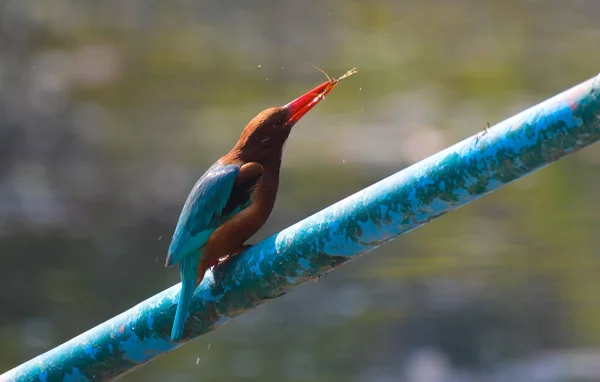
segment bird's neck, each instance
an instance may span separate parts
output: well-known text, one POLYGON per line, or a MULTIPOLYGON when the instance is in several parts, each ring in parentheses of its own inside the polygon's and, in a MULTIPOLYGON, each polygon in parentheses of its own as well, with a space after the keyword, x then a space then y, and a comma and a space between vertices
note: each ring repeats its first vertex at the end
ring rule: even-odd
POLYGON ((279 180, 280 171, 281 163, 281 158, 279 161, 267 163, 263 164, 263 168, 264 170, 263 175, 265 182, 274 184, 278 186, 279 180))
POLYGON ((240 163, 240 164, 252 162, 257 162, 261 164, 265 170, 269 169, 279 172, 282 160, 282 148, 271 150, 267 152, 257 152, 246 149, 241 149, 237 146, 221 159, 228 163, 240 163))

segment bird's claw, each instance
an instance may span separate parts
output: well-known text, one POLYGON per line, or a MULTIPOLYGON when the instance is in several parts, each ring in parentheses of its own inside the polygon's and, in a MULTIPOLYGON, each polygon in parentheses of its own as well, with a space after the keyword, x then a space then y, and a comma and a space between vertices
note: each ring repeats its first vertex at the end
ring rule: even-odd
POLYGON ((243 245, 241 245, 236 251, 221 258, 219 258, 218 263, 218 264, 222 263, 239 254, 243 252, 252 246, 253 245, 249 245, 245 244, 243 245))
POLYGON ((217 264, 223 263, 224 262, 228 260, 231 256, 232 255, 226 255, 226 256, 219 258, 217 264))

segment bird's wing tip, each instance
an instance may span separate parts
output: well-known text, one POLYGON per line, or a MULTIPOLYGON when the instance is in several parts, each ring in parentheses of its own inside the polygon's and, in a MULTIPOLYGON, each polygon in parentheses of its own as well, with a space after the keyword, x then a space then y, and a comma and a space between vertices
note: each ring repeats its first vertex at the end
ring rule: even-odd
POLYGON ((166 259, 165 263, 165 267, 169 268, 173 266, 175 262, 174 260, 171 252, 169 252, 166 259))

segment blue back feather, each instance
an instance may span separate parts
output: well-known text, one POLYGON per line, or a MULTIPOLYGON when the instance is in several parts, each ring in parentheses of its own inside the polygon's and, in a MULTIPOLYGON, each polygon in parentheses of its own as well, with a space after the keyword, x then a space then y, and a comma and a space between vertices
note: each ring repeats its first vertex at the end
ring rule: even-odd
POLYGON ((224 165, 216 161, 197 182, 188 196, 181 213, 169 248, 168 264, 172 265, 186 256, 194 253, 204 245, 214 230, 224 221, 247 206, 241 206, 226 216, 220 216, 231 195, 234 183, 241 165, 224 165))

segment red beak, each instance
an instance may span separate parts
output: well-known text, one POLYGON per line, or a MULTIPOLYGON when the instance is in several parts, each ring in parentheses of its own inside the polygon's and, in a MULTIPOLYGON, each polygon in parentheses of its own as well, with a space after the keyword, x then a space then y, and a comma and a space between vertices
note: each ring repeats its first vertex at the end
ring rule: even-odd
POLYGON ((284 106, 288 111, 288 119, 285 124, 286 127, 291 127, 296 123, 309 111, 322 100, 323 100, 328 93, 335 88, 340 81, 349 76, 356 73, 356 69, 353 69, 340 77, 332 79, 318 86, 284 106))

